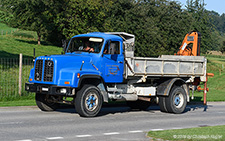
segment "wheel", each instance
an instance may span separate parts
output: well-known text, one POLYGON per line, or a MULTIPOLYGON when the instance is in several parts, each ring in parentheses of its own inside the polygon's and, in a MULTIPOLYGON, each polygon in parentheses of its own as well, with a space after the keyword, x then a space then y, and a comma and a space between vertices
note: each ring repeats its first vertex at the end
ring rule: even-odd
POLYGON ((167 108, 168 112, 178 114, 183 113, 184 109, 185 110, 187 103, 187 96, 183 88, 182 87, 174 86, 171 91, 169 97, 166 97, 165 101, 166 105, 166 110, 167 108))
POLYGON ((127 101, 127 105, 132 109, 143 110, 147 110, 151 103, 147 101, 138 100, 136 101, 127 101))
POLYGON ((90 85, 84 85, 77 93, 75 99, 75 108, 79 115, 83 117, 92 117, 96 116, 99 112, 102 106, 103 101, 102 98, 102 94, 101 96, 100 91, 96 86, 90 85))
POLYGON ((58 107, 59 109, 60 104, 58 103, 53 102, 54 99, 56 99, 56 96, 52 96, 38 93, 36 93, 35 97, 36 103, 40 110, 41 109, 43 111, 53 111, 57 109, 58 107))
POLYGON ((165 101, 166 97, 164 97, 160 96, 159 99, 159 103, 160 111, 163 112, 168 112, 166 106, 166 102, 165 101))

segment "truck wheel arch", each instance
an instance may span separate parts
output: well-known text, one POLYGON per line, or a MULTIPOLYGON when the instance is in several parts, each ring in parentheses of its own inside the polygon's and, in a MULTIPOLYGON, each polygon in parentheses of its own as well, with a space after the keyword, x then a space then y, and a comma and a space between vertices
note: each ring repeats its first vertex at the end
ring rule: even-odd
MULTIPOLYGON (((184 79, 180 78, 173 78, 171 79, 170 79, 160 84, 157 88, 157 95, 160 96, 169 96, 170 92, 174 85, 178 86, 183 87, 184 90, 187 95, 188 98, 189 94, 189 90, 188 85, 184 79)), ((189 97, 188 100, 189 102, 189 97)))
POLYGON ((107 90, 106 87, 104 80, 101 76, 97 75, 82 75, 79 80, 78 85, 78 89, 81 89, 82 88, 84 84, 90 84, 95 86, 99 88, 101 93, 103 97, 104 102, 108 102, 108 95, 106 91, 107 90))

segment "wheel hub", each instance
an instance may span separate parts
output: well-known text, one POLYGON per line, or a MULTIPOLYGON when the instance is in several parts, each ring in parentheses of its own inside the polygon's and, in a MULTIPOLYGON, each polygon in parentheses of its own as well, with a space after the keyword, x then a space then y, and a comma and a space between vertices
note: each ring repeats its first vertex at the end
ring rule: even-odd
POLYGON ((88 110, 91 111, 95 110, 97 106, 98 102, 98 100, 96 94, 92 93, 90 93, 86 98, 86 104, 85 105, 88 110))
POLYGON ((176 106, 178 106, 180 103, 180 97, 178 96, 176 96, 174 101, 176 106))

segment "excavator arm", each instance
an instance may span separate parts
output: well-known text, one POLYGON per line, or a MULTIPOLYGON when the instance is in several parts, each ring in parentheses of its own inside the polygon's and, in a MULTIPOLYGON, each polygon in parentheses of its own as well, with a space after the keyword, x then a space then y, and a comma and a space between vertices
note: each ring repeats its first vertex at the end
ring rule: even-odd
POLYGON ((191 31, 190 33, 189 31, 188 35, 187 33, 183 41, 181 46, 180 47, 178 51, 175 55, 186 56, 200 56, 200 44, 201 36, 200 32, 191 31))

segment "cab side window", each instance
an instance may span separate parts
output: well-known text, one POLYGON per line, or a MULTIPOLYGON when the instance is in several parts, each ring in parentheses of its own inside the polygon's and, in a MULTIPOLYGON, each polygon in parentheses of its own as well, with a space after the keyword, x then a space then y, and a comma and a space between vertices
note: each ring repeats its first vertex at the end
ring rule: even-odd
POLYGON ((110 44, 110 49, 109 47, 110 51, 109 49, 110 54, 120 54, 119 46, 119 42, 117 41, 112 41, 110 44))
POLYGON ((110 44, 109 43, 111 42, 107 41, 107 43, 105 45, 103 52, 105 54, 110 54, 109 51, 109 46, 110 44))
POLYGON ((106 54, 113 54, 111 55, 116 54, 120 54, 120 50, 119 41, 110 41, 112 42, 107 42, 104 48, 104 49, 103 53, 106 54))

